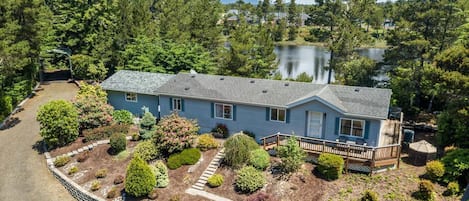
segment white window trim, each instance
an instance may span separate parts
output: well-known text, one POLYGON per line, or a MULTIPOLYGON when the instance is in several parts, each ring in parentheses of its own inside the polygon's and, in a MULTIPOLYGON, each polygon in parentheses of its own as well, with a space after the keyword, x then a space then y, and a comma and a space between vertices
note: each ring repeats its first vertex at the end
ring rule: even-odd
POLYGON ((354 119, 348 118, 340 118, 339 127, 339 135, 344 136, 355 138, 364 138, 365 136, 365 120, 354 119), (356 136, 352 135, 353 129, 353 121, 361 121, 363 126, 362 132, 361 136, 356 136), (351 126, 350 133, 348 134, 342 134, 342 120, 351 120, 351 126))
POLYGON ((233 120, 233 105, 231 104, 215 103, 214 106, 214 118, 218 119, 229 120, 233 120), (229 106, 231 108, 230 111, 231 111, 230 114, 231 117, 229 118, 224 118, 224 110, 223 112, 222 111, 223 117, 217 117, 217 105, 221 105, 223 110, 225 106, 229 106))
POLYGON ((128 102, 138 102, 138 97, 137 93, 126 92, 125 95, 125 100, 128 102), (130 94, 134 94, 135 96, 135 100, 129 100, 128 95, 130 94))
POLYGON ((175 111, 182 111, 182 99, 180 98, 172 98, 172 110, 175 111), (179 104, 180 108, 178 109, 176 108, 176 104, 175 104, 177 100, 179 100, 179 104))
POLYGON ((269 117, 270 121, 275 122, 286 123, 286 117, 287 119, 286 115, 287 117, 286 109, 280 108, 271 108, 273 107, 269 108, 269 117), (284 119, 283 121, 279 120, 273 120, 272 117, 272 109, 276 109, 277 110, 277 119, 279 119, 279 113, 278 111, 283 110, 284 112, 284 119))

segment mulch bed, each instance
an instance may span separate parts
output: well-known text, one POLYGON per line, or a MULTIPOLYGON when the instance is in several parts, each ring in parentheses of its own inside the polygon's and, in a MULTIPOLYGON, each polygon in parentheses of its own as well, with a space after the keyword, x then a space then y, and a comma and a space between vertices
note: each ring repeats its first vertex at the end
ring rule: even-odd
POLYGON ((82 142, 84 141, 84 137, 78 137, 75 141, 66 146, 57 148, 50 150, 49 151, 49 152, 52 158, 53 157, 59 156, 78 149, 83 147, 84 146, 94 143, 94 141, 90 142, 82 142))

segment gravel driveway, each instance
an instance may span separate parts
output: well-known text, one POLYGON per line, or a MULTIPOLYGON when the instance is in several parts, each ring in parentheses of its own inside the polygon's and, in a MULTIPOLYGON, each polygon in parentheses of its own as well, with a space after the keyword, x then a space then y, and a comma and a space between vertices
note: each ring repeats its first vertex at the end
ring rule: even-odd
POLYGON ((52 175, 48 170, 44 156, 34 149, 36 143, 42 139, 39 134, 39 124, 36 120, 36 113, 40 105, 54 99, 59 99, 72 100, 78 89, 76 85, 64 82, 52 82, 41 86, 44 90, 40 91, 23 105, 24 110, 14 115, 20 122, 15 126, 5 130, 0 130, 0 201, 27 201, 31 200, 44 201, 62 201, 75 200, 68 192, 52 175))

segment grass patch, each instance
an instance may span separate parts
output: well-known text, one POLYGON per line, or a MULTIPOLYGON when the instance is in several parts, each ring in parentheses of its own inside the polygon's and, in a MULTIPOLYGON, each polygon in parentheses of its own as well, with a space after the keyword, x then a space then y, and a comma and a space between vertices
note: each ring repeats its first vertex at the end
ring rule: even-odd
POLYGON ((124 151, 119 152, 117 155, 113 156, 113 159, 117 161, 125 160, 126 159, 130 156, 130 152, 128 150, 124 150, 124 151))

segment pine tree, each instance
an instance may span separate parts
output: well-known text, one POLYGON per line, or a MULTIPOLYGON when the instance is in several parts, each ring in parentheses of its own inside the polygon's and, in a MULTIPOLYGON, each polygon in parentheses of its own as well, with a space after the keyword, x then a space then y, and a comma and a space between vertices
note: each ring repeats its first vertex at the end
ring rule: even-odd
POLYGON ((288 35, 288 40, 292 41, 296 39, 299 25, 299 15, 295 1, 296 0, 291 0, 289 5, 288 8, 288 28, 289 26, 288 35))

